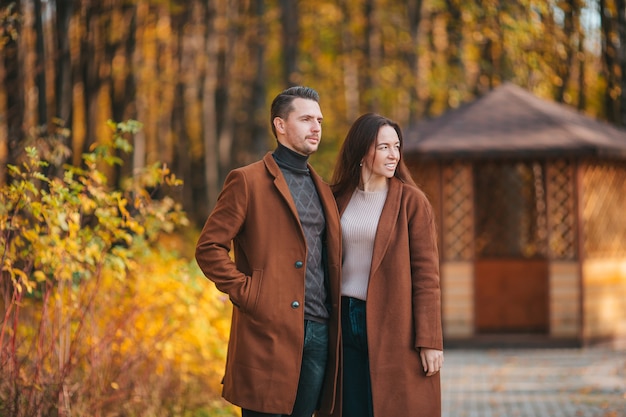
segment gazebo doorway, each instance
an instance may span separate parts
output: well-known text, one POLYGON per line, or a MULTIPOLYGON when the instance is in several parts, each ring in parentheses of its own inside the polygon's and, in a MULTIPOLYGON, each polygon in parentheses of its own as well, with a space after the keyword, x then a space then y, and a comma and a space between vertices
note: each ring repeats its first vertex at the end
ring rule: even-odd
POLYGON ((545 178, 543 165, 536 161, 506 161, 491 161, 474 166, 475 214, 474 300, 475 330, 477 334, 494 333, 547 333, 549 329, 549 264, 547 256, 547 224, 545 178))

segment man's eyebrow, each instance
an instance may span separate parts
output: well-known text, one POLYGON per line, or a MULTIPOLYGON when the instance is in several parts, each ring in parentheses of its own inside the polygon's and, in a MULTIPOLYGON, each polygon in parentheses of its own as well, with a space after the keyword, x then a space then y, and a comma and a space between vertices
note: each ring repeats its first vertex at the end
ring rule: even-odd
POLYGON ((324 119, 323 118, 323 116, 318 116, 320 117, 310 114, 304 114, 299 117, 305 119, 310 118, 314 118, 320 120, 324 119))

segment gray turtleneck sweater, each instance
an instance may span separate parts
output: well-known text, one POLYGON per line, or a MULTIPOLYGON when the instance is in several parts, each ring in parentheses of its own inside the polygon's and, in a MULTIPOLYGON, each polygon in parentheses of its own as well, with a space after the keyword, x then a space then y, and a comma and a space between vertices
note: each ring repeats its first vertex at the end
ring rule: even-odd
POLYGON ((273 152, 273 156, 285 178, 288 185, 298 213, 301 226, 305 235, 307 246, 306 273, 305 282, 305 307, 304 311, 305 319, 324 322, 328 319, 329 313, 325 303, 327 295, 325 283, 325 275, 322 257, 325 227, 325 217, 321 203, 307 165, 308 157, 299 154, 287 148, 279 143, 277 149, 273 152))

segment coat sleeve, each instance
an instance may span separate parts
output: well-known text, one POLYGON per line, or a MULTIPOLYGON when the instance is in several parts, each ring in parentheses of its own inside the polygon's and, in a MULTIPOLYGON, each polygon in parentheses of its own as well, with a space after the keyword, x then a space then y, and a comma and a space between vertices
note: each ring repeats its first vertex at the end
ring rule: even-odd
POLYGON ((245 226, 246 212, 249 196, 249 189, 244 172, 233 170, 228 175, 215 207, 207 219, 199 237, 196 247, 195 258, 200 268, 207 278, 214 282, 217 288, 228 295, 234 305, 245 311, 250 290, 250 277, 238 269, 230 254, 232 242, 245 226))
POLYGON ((413 312, 415 327, 415 348, 425 347, 442 350, 443 346, 441 315, 441 297, 436 224, 432 207, 424 194, 419 190, 412 197, 408 206, 409 228, 409 239, 411 266, 413 301, 413 312))

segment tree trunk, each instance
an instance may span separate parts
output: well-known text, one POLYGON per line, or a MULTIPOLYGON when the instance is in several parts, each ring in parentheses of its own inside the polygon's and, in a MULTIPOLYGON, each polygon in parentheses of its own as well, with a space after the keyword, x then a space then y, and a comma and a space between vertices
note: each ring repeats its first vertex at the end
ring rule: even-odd
POLYGON ((619 113, 618 124, 621 126, 626 126, 626 0, 616 0, 618 37, 619 41, 619 49, 618 58, 620 71, 619 76, 620 93, 619 98, 619 113))
POLYGON ((299 73, 297 64, 299 36, 299 25, 298 0, 280 0, 282 30, 283 62, 283 81, 285 86, 291 86, 299 83, 299 73))
POLYGON ((418 106, 419 102, 419 77, 420 73, 419 66, 419 56, 417 50, 419 43, 419 30, 422 17, 422 6, 423 0, 409 0, 407 3, 407 12, 411 41, 413 48, 408 52, 407 61, 410 65, 413 82, 409 87, 409 106, 408 125, 410 126, 416 123, 422 116, 421 112, 418 106))
MULTIPOLYGON (((8 120, 4 117, 0 119, 0 187, 3 187, 7 183, 6 170, 8 159, 8 120)), ((8 98, 6 90, 6 68, 4 59, 0 59, 0 85, 4 88, 0 88, 0 114, 8 115, 8 98)), ((4 48, 0 47, 0 55, 4 58, 4 48)), ((4 40, 0 40, 0 42, 4 42, 4 40)))
POLYGON ((251 127, 251 137, 253 154, 251 158, 258 159, 266 152, 268 144, 269 120, 269 112, 266 106, 266 100, 267 90, 266 88, 267 74, 265 63, 265 55, 267 39, 267 29, 264 22, 265 8, 265 0, 257 0, 254 15, 254 26, 256 30, 251 41, 254 43, 253 49, 257 52, 254 55, 255 66, 256 70, 254 75, 252 91, 252 105, 251 112, 252 116, 251 127))
MULTIPOLYGON (((427 51, 424 55, 429 57, 429 66, 428 71, 432 73, 434 70, 434 58, 436 54, 435 40, 434 25, 437 15, 436 13, 432 12, 427 15, 428 20, 426 34, 425 33, 427 51)), ((423 108, 423 116, 427 117, 434 116, 432 107, 434 102, 432 89, 428 88, 421 101, 423 108)))
MULTIPOLYGON (((137 30, 136 17, 136 7, 134 3, 113 2, 111 29, 113 33, 108 36, 113 40, 107 47, 108 51, 107 58, 111 67, 110 76, 108 82, 111 86, 111 113, 113 121, 120 122, 132 119, 137 119, 135 103, 136 91, 136 84, 134 72, 140 70, 133 68, 133 54, 136 48, 136 34, 137 30)), ((115 167, 116 182, 119 187, 121 179, 133 175, 133 160, 134 154, 129 155, 119 150, 116 155, 124 161, 123 165, 115 167)))
POLYGON ((220 188, 218 184, 219 179, 218 154, 218 139, 216 99, 218 79, 218 40, 216 34, 216 10, 214 1, 208 1, 206 16, 205 51, 205 56, 204 63, 205 69, 202 93, 202 108, 204 128, 204 161, 206 196, 206 201, 208 205, 207 213, 214 207, 220 188))
POLYGON ((112 64, 111 79, 112 89, 111 112, 113 116, 113 120, 119 122, 136 117, 136 111, 134 107, 134 100, 136 92, 136 83, 133 75, 134 71, 139 69, 133 68, 133 53, 137 47, 136 42, 137 21, 136 10, 136 5, 125 3, 123 4, 116 4, 116 9, 113 13, 115 24, 115 40, 110 46, 111 66, 112 64))
POLYGON ((616 75, 616 70, 619 66, 618 55, 618 49, 613 40, 615 20, 611 15, 606 0, 599 0, 602 41, 602 51, 601 51, 606 81, 607 84, 605 98, 605 113, 608 121, 614 123, 618 123, 620 118, 619 106, 619 95, 617 93, 619 86, 619 81, 616 75))
MULTIPOLYGON (((150 11, 150 3, 146 0, 141 0, 136 2, 135 47, 132 60, 134 69, 133 76, 136 79, 135 84, 141 83, 141 72, 138 70, 146 65, 146 60, 143 51, 144 46, 143 43, 145 38, 144 33, 146 30, 144 26, 148 18, 150 11)), ((145 167, 147 147, 146 140, 146 131, 143 129, 133 136, 133 155, 132 170, 135 172, 145 167)), ((134 99, 137 119, 143 123, 147 122, 148 107, 147 98, 141 95, 137 90, 134 99)))
MULTIPOLYGON (((156 128, 153 133, 156 145, 153 159, 148 162, 152 163, 157 161, 159 162, 170 163, 173 159, 174 143, 171 139, 172 127, 171 122, 172 102, 172 98, 174 94, 175 85, 172 81, 177 75, 174 65, 174 55, 173 46, 177 43, 172 39, 174 35, 171 30, 171 12, 166 5, 160 5, 158 9, 156 26, 164 34, 157 37, 157 59, 155 65, 159 82, 155 92, 159 105, 153 110, 156 118, 156 128)), ((183 7, 187 7, 186 3, 183 7)))
POLYGON ((578 41, 578 71, 577 92, 578 90, 577 109, 583 112, 586 108, 586 84, 585 80, 586 72, 586 58, 585 60, 586 53, 584 43, 585 45, 585 35, 581 29, 578 41))
MULTIPOLYGON (((66 126, 71 126, 72 108, 73 101, 72 82, 72 58, 70 52, 69 42, 70 36, 70 23, 73 15, 74 5, 74 1, 56 1, 56 34, 57 50, 55 80, 56 100, 56 116, 63 121, 66 126)), ((66 146, 71 146, 67 142, 66 146)))
POLYGON ((382 44, 380 22, 375 0, 366 0, 364 5, 365 15, 365 49, 366 69, 364 86, 364 90, 366 97, 368 111, 378 112, 380 105, 377 90, 381 87, 378 78, 378 74, 382 64, 382 44))
MULTIPOLYGON (((25 137, 24 125, 26 104, 25 99, 25 79, 26 57, 28 53, 26 43, 21 37, 23 30, 18 19, 22 17, 18 15, 22 10, 22 2, 16 0, 14 10, 14 28, 16 32, 16 38, 8 39, 3 49, 4 65, 4 93, 6 97, 6 125, 7 135, 5 139, 5 161, 0 160, 0 164, 4 165, 17 163, 18 156, 23 151, 22 147, 25 137)), ((2 182, 6 182, 6 170, 2 169, 2 182)))
POLYGON ((46 95, 47 91, 46 74, 46 63, 47 65, 45 42, 43 17, 42 0, 33 0, 34 8, 34 22, 36 38, 36 57, 35 80, 37 88, 37 93, 38 97, 37 102, 38 125, 44 125, 49 121, 46 95))
POLYGON ((575 44, 575 40, 581 36, 580 23, 579 21, 581 4, 579 0, 568 0, 564 6, 564 15, 562 43, 565 50, 565 57, 559 60, 556 66, 557 74, 560 80, 560 85, 556 86, 555 100, 558 102, 564 102, 565 96, 571 77, 573 67, 572 67, 577 50, 575 44))
POLYGON ((445 102, 449 104, 447 107, 458 107, 461 103, 463 99, 466 81, 465 79, 463 62, 461 58, 462 53, 460 49, 463 42, 463 34, 459 29, 463 24, 461 7, 453 0, 446 0, 448 14, 448 18, 446 24, 446 32, 447 40, 446 57, 448 76, 446 82, 447 87, 445 95, 445 102))
POLYGON ((21 33, 19 13, 21 9, 20 1, 13 1, 14 7, 5 9, 7 14, 3 23, 5 30, 4 39, 0 39, 0 87, 0 113, 6 116, 0 118, 0 186, 6 184, 7 178, 6 164, 14 164, 18 146, 22 143, 24 134, 22 127, 24 116, 24 102, 23 57, 25 53, 20 50, 21 41, 19 37, 21 33))
MULTIPOLYGON (((233 153, 235 107, 237 103, 234 92, 237 88, 237 78, 238 72, 235 66, 236 51, 243 50, 238 43, 238 32, 235 27, 238 18, 236 5, 229 1, 219 2, 220 7, 216 11, 218 19, 229 23, 225 25, 219 25, 215 27, 216 31, 214 35, 220 41, 217 46, 217 54, 218 64, 217 68, 216 103, 216 114, 218 118, 218 163, 218 176, 216 186, 221 180, 231 168, 231 164, 233 153)), ((238 82, 244 82, 240 78, 238 82)))
POLYGON ((99 106, 98 99, 101 86, 101 81, 99 72, 101 64, 101 56, 104 45, 100 28, 100 20, 102 17, 100 7, 90 7, 94 5, 86 5, 85 28, 88 35, 82 40, 82 63, 84 87, 85 111, 85 140, 83 144, 82 152, 87 151, 91 145, 96 141, 97 135, 97 125, 99 106))
MULTIPOLYGON (((500 24, 499 14, 500 6, 495 11, 481 10, 481 16, 477 19, 482 22, 481 31, 483 34, 483 43, 480 49, 479 68, 474 82, 473 95, 478 97, 488 92, 498 85, 498 80, 502 75, 502 71, 504 56, 502 52, 504 39, 500 24)), ((498 7, 500 5, 498 0, 498 7)))
POLYGON ((177 63, 179 74, 186 74, 177 78, 174 92, 171 119, 173 136, 177 141, 177 145, 174 149, 174 154, 171 168, 178 178, 183 179, 185 186, 179 190, 183 208, 191 217, 193 222, 200 225, 201 219, 196 219, 192 216, 197 214, 194 208, 194 184, 192 180, 192 159, 190 155, 191 145, 185 122, 186 117, 185 92, 188 84, 192 84, 191 80, 195 78, 194 66, 187 62, 193 54, 186 53, 188 34, 187 28, 197 29, 196 23, 193 18, 201 14, 197 0, 187 2, 180 14, 173 16, 172 26, 176 36, 177 45, 175 59, 177 63))
POLYGON ((359 77, 359 66, 356 52, 357 52, 355 37, 350 25, 352 18, 352 13, 350 9, 350 2, 347 0, 340 0, 339 5, 342 11, 341 36, 341 58, 343 77, 344 98, 346 111, 346 120, 355 120, 359 115, 360 110, 359 77))

